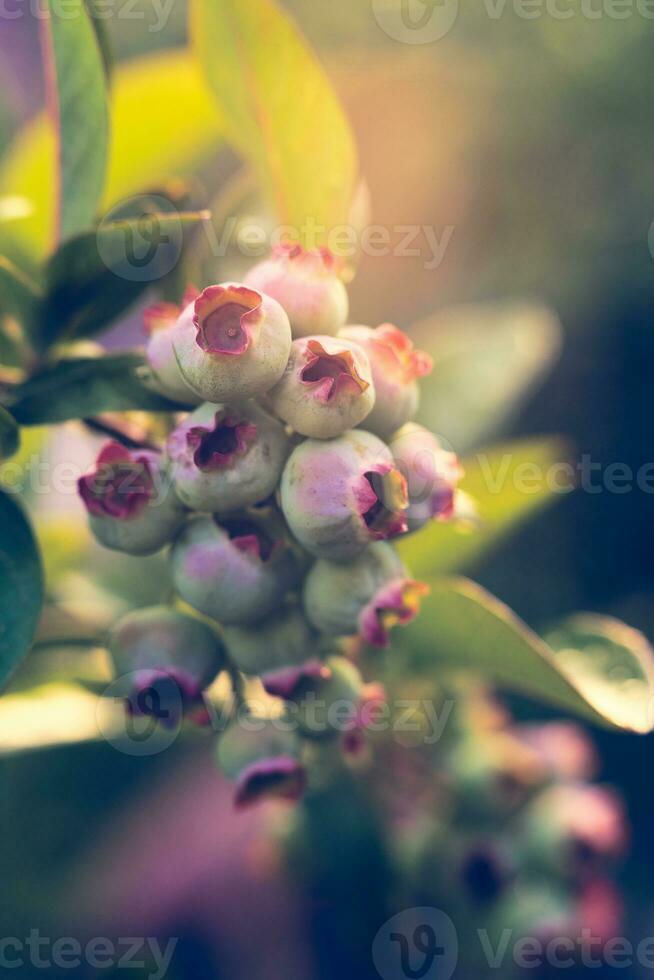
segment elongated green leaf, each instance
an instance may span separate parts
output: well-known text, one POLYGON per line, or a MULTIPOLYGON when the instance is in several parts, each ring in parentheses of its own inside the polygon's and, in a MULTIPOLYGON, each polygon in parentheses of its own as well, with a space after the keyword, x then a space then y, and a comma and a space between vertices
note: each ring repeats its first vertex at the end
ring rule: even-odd
POLYGON ((421 385, 421 400, 418 421, 447 439, 460 454, 480 444, 480 440, 492 437, 516 410, 558 357, 561 341, 561 329, 556 317, 545 308, 524 303, 455 306, 415 325, 411 331, 412 339, 434 357, 434 371, 421 385))
POLYGON ((515 616, 506 605, 472 582, 463 579, 443 580, 432 582, 432 591, 423 603, 420 615, 398 636, 398 644, 407 652, 410 664, 416 668, 437 671, 440 665, 463 671, 472 671, 501 685, 581 716, 600 724, 645 733, 653 728, 652 697, 654 693, 654 656, 643 638, 623 626, 617 642, 607 642, 605 629, 602 638, 586 639, 582 642, 578 631, 572 634, 573 648, 564 647, 557 653, 515 616))
POLYGON ((0 461, 7 459, 15 453, 19 446, 20 438, 18 426, 12 415, 0 404, 0 461))
POLYGON ((144 290, 156 284, 180 262, 185 241, 185 231, 209 217, 208 212, 180 212, 173 209, 164 213, 152 210, 151 201, 167 204, 165 199, 158 195, 152 199, 144 198, 144 207, 138 207, 141 216, 102 222, 96 231, 85 233, 69 240, 53 256, 46 273, 47 285, 43 316, 44 343, 88 337, 98 333, 137 299, 144 290))
POLYGON ((103 67, 108 84, 109 83, 113 67, 113 48, 109 34, 106 21, 107 13, 102 4, 102 0, 85 0, 87 10, 96 38, 102 61, 103 67))
POLYGON ((329 82, 314 55, 290 17, 272 0, 192 0, 190 27, 192 40, 208 81, 225 116, 227 134, 230 141, 256 169, 263 188, 274 205, 279 221, 291 225, 309 246, 323 240, 331 227, 347 220, 357 174, 356 154, 351 131, 329 82))
POLYGON ((26 276, 6 257, 0 255, 0 362, 14 366, 22 363, 24 341, 33 339, 35 335, 39 293, 38 287, 26 276))
POLYGON ((143 363, 142 356, 133 353, 95 357, 65 359, 34 376, 17 390, 11 411, 20 424, 27 425, 49 424, 74 419, 87 418, 104 413, 137 410, 156 412, 178 410, 179 406, 149 390, 138 375, 143 363))
POLYGON ((43 600, 43 577, 40 559, 33 535, 21 507, 6 493, 0 490, 0 607, 0 685, 4 685, 14 668, 30 648, 35 632, 43 600))
POLYGON ((460 570, 467 567, 510 532, 557 500, 561 494, 573 488, 574 473, 567 461, 568 452, 563 441, 551 438, 511 442, 482 451, 463 460, 465 474, 460 487, 470 496, 477 512, 474 522, 431 523, 413 535, 399 542, 400 553, 414 575, 420 578, 460 570))
MULTIPOLYGON (((217 150, 222 138, 222 121, 215 103, 205 85, 194 59, 184 49, 156 53, 118 65, 113 75, 110 98, 111 124, 108 174, 102 205, 106 208, 149 187, 165 184, 169 179, 190 174, 195 166, 217 150)), ((54 236, 54 183, 55 149, 52 128, 43 114, 26 126, 12 143, 0 166, 0 188, 27 204, 25 216, 0 225, 0 249, 26 252, 36 259, 43 258, 54 236)))
POLYGON ((51 0, 47 6, 47 16, 39 21, 45 69, 47 102, 54 126, 57 149, 58 171, 56 235, 64 239, 90 226, 102 193, 106 168, 108 140, 108 113, 105 75, 102 58, 95 31, 83 0, 69 0, 65 13, 51 0))

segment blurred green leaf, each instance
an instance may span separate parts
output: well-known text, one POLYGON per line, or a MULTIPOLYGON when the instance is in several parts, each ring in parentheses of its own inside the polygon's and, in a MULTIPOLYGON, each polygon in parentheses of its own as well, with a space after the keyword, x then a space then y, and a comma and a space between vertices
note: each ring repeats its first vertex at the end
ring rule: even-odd
POLYGON ((32 532, 21 507, 6 493, 0 490, 0 588, 0 685, 4 686, 11 672, 30 648, 35 632, 43 600, 43 576, 40 559, 32 532))
POLYGON ((18 449, 20 442, 20 435, 17 423, 11 414, 0 404, 0 461, 7 459, 13 455, 18 449))
POLYGON ((40 297, 38 287, 20 269, 4 256, 0 256, 0 358, 3 363, 15 366, 22 363, 22 348, 23 336, 29 340, 34 338, 36 330, 37 311, 40 297))
POLYGON ((255 168, 264 191, 274 205, 278 219, 303 232, 306 245, 321 241, 332 227, 347 220, 357 177, 356 151, 350 128, 337 98, 321 66, 292 19, 271 0, 191 0, 190 33, 202 67, 224 115, 228 139, 255 168))
POLYGON ((598 724, 644 733, 653 728, 652 697, 654 690, 654 660, 651 649, 641 636, 621 624, 620 643, 583 642, 583 650, 576 647, 582 642, 578 633, 573 640, 575 648, 561 650, 557 653, 523 623, 506 605, 474 583, 464 579, 441 580, 431 582, 431 593, 423 602, 421 612, 397 639, 398 645, 405 652, 412 667, 434 671, 444 666, 481 675, 500 685, 581 716, 598 724))
MULTIPOLYGON (((188 174, 220 146, 222 135, 222 122, 215 102, 206 88, 195 60, 185 49, 159 52, 118 65, 113 76, 110 96, 111 126, 107 181, 102 204, 105 208, 145 189, 188 174)), ((0 226, 0 246, 25 251, 36 259, 44 257, 54 235, 54 182, 55 148, 52 127, 42 113, 24 128, 13 141, 0 166, 0 185, 5 193, 25 199, 31 206, 26 215, 0 226)))
POLYGON ((63 244, 53 257, 46 270, 46 294, 44 302, 43 325, 46 343, 92 336, 103 329, 181 260, 185 230, 208 217, 208 212, 177 212, 171 204, 171 212, 152 211, 145 197, 144 205, 137 209, 141 216, 102 222, 97 230, 79 235, 63 244))
POLYGON ((515 303, 453 307, 419 323, 411 330, 412 339, 434 357, 434 372, 421 383, 421 402, 417 420, 446 439, 458 453, 466 452, 497 432, 548 371, 557 358, 561 343, 561 328, 556 318, 547 308, 526 304, 515 303))
POLYGON ((416 533, 397 542, 400 554, 414 575, 419 578, 457 571, 467 567, 505 536, 555 501, 563 486, 559 465, 567 466, 568 451, 563 441, 551 438, 510 442, 489 448, 463 460, 464 474, 461 487, 472 499, 477 511, 475 523, 456 521, 446 523, 432 522, 416 533))
POLYGON ((106 14, 101 0, 85 0, 85 2, 91 24, 93 28, 100 53, 107 82, 108 84, 110 80, 113 66, 113 50, 109 33, 106 23, 106 14))
POLYGON ((35 375, 16 389, 11 411, 20 424, 27 425, 49 424, 75 419, 89 418, 103 413, 136 410, 157 412, 179 410, 180 406, 158 395, 145 386, 138 373, 143 364, 143 358, 135 352, 94 358, 86 357, 65 359, 35 375))
POLYGON ((106 169, 108 141, 108 113, 105 72, 95 31, 83 0, 70 0, 65 14, 49 0, 46 16, 39 20, 46 85, 46 100, 54 124, 57 149, 57 204, 56 237, 65 239, 91 226, 102 192, 106 169))

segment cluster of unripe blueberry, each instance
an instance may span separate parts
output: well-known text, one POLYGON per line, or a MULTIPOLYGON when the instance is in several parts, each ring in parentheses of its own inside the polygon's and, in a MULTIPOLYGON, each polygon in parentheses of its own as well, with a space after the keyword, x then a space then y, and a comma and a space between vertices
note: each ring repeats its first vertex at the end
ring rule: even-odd
MULTIPOLYGON (((418 379, 430 371, 432 362, 396 326, 346 326, 349 299, 332 255, 285 244, 249 272, 243 283, 225 283, 187 294, 181 308, 163 303, 146 311, 147 357, 151 384, 181 407, 163 450, 131 450, 113 441, 103 448, 92 471, 80 479, 79 488, 96 538, 107 547, 142 556, 169 545, 174 588, 182 604, 133 612, 116 625, 108 642, 118 673, 131 677, 126 699, 131 711, 148 710, 141 691, 156 689, 159 701, 174 686, 187 710, 197 705, 205 688, 226 663, 245 674, 261 676, 267 692, 296 705, 310 693, 326 703, 345 697, 363 703, 365 688, 353 663, 337 652, 340 637, 358 635, 364 643, 385 647, 391 627, 412 619, 426 586, 412 580, 389 540, 453 515, 460 464, 432 433, 411 421, 418 406, 418 379)), ((297 735, 275 733, 273 755, 268 739, 228 731, 221 736, 219 754, 225 769, 239 780, 237 798, 243 803, 268 790, 295 796, 305 781, 297 735)))

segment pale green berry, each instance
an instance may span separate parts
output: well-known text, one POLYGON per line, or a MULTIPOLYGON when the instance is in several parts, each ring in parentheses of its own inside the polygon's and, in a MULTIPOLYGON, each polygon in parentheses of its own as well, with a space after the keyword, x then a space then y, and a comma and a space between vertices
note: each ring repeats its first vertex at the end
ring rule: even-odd
POLYGON ((408 503, 405 480, 395 466, 390 449, 375 436, 362 430, 352 430, 337 439, 327 441, 307 440, 294 449, 284 469, 281 486, 281 505, 289 528, 303 547, 314 555, 337 561, 347 561, 359 554, 373 541, 392 537, 404 532, 407 528, 404 512, 408 503))
POLYGON ((200 612, 226 625, 248 625, 263 619, 272 613, 295 582, 298 570, 291 551, 283 540, 272 540, 260 525, 251 520, 226 519, 219 525, 211 516, 194 518, 177 537, 171 552, 171 561, 173 581, 178 594, 191 606, 200 612))
POLYGON ((208 287, 195 299, 191 318, 182 317, 176 326, 173 338, 174 352, 184 379, 199 396, 209 402, 224 403, 262 395, 276 383, 284 372, 290 351, 291 335, 288 318, 282 307, 273 299, 243 285, 228 283, 208 287))
POLYGON ((262 680, 267 693, 286 700, 288 717, 297 723, 302 733, 310 737, 330 736, 336 731, 351 731, 358 727, 360 706, 363 688, 360 672, 356 666, 342 656, 334 655, 323 661, 314 658, 303 665, 266 675, 262 680))
POLYGON ((276 489, 290 446, 283 426, 253 402, 247 402, 236 408, 206 402, 185 419, 169 437, 166 449, 177 496, 191 509, 219 513, 226 513, 258 503, 269 497, 276 489))
POLYGON ((389 443, 396 465, 406 478, 409 500, 409 506, 406 513, 409 531, 417 530, 432 519, 449 520, 454 516, 457 485, 462 475, 462 469, 456 455, 443 447, 438 438, 426 428, 415 423, 408 423, 395 433, 389 443))
POLYGON ((361 555, 348 564, 339 564, 323 560, 316 562, 305 579, 303 599, 307 617, 316 629, 327 635, 338 636, 358 634, 366 643, 384 648, 389 642, 389 632, 394 625, 408 623, 418 613, 421 596, 428 591, 426 586, 410 578, 404 565, 392 546, 385 542, 375 542, 361 555))
POLYGON ((234 801, 237 808, 242 809, 267 798, 279 798, 294 802, 302 795, 306 784, 306 774, 300 759, 300 745, 296 734, 270 720, 262 719, 247 715, 239 715, 219 738, 217 748, 217 763, 222 772, 236 784, 234 801))
POLYGON ((78 491, 88 512, 91 531, 103 547, 136 555, 146 555, 154 553, 170 542, 184 521, 186 512, 174 492, 161 454, 147 450, 130 450, 115 441, 105 445, 97 458, 94 468, 78 480, 78 491))
POLYGON ((266 399, 273 412, 299 433, 312 438, 327 439, 336 437, 359 424, 370 414, 375 402, 375 392, 367 356, 358 345, 326 336, 313 336, 294 340, 286 369, 280 380, 268 394, 266 399))
POLYGON ((187 614, 168 606, 154 606, 133 611, 122 617, 111 629, 107 644, 117 677, 112 689, 115 695, 125 697, 129 712, 136 714, 151 714, 168 724, 174 723, 178 718, 180 710, 192 709, 201 703, 202 693, 225 665, 224 647, 217 634, 204 623, 187 614))
POLYGON ((244 278, 246 284, 275 299, 281 304, 289 316, 293 337, 301 337, 313 334, 334 335, 346 321, 348 310, 348 298, 346 289, 338 274, 337 261, 331 252, 325 248, 305 250, 299 245, 282 243, 274 248, 271 257, 255 265, 244 278))
POLYGON ((193 315, 193 304, 195 297, 189 294, 181 309, 172 303, 160 303, 146 309, 143 317, 148 338, 145 349, 145 356, 151 372, 150 385, 165 396, 186 405, 195 405, 202 401, 200 397, 188 384, 182 376, 173 347, 173 338, 178 321, 191 326, 193 315))
POLYGON ((376 396, 374 407, 364 423, 364 428, 385 439, 401 426, 413 418, 418 408, 419 396, 418 379, 430 373, 432 369, 432 359, 427 353, 417 350, 408 336, 391 324, 385 323, 374 329, 366 326, 355 325, 343 327, 338 336, 360 345, 365 351, 369 359, 376 396))
POLYGON ((297 605, 283 605, 260 623, 250 626, 235 626, 225 627, 224 636, 230 657, 239 670, 247 674, 263 674, 303 663, 316 655, 320 641, 315 632, 308 623, 302 611, 297 605))

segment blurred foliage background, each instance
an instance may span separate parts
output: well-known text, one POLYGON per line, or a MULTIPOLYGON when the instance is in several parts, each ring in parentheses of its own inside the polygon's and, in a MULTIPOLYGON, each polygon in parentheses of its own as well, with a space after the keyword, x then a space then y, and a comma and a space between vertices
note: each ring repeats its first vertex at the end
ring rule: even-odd
MULTIPOLYGON (((565 333, 560 360, 545 378, 536 377, 502 427, 502 436, 560 433, 571 442, 575 461, 586 453, 603 468, 616 461, 637 470, 652 459, 651 379, 654 375, 654 260, 648 240, 654 216, 651 104, 653 25, 634 10, 624 19, 584 17, 577 3, 569 20, 519 18, 509 3, 495 20, 482 2, 463 5, 448 36, 426 45, 402 45, 381 31, 369 3, 339 0, 313 5, 287 0, 323 61, 352 122, 370 194, 372 222, 381 226, 426 225, 451 235, 438 268, 425 268, 425 250, 418 256, 363 256, 350 290, 353 321, 367 324, 390 320, 405 328, 457 303, 536 300, 557 311, 565 333)), ((293 931, 293 899, 282 913, 255 878, 243 874, 257 817, 230 829, 224 803, 209 786, 192 811, 176 812, 176 823, 164 813, 185 789, 189 766, 209 768, 202 749, 177 747, 174 774, 169 752, 146 760, 125 756, 100 742, 0 758, 0 846, 6 878, 17 884, 1 901, 6 934, 23 935, 57 911, 66 922, 115 924, 125 895, 112 890, 111 863, 118 858, 122 869, 139 868, 150 828, 158 837, 160 878, 171 894, 168 907, 162 898, 143 928, 183 936, 173 977, 221 977, 206 939, 210 905, 257 886, 261 891, 257 912, 272 938, 270 977, 304 975, 302 943, 291 957, 274 929, 293 931), (187 833, 205 849, 232 836, 246 859, 227 868, 198 869, 200 884, 192 889, 174 856, 174 835, 187 833)), ((654 561, 651 496, 636 489, 622 495, 606 491, 567 495, 473 569, 475 577, 537 628, 576 608, 609 612, 654 635, 654 561)), ((649 882, 654 866, 651 826, 654 792, 649 777, 652 739, 603 732, 599 736, 604 778, 621 786, 630 804, 635 847, 624 873, 634 936, 652 935, 654 910, 649 882)), ((107 592, 99 595, 74 566, 87 547, 76 515, 63 505, 55 523, 51 512, 38 524, 56 576, 72 572, 79 604, 110 601, 108 616, 125 603, 155 601, 159 584, 156 558, 148 581, 102 555, 101 564, 107 592)), ((0 35, 0 143, 6 148, 25 120, 41 109, 40 59, 33 17, 4 21, 0 35)), ((185 44, 186 5, 175 0, 163 31, 150 29, 156 20, 150 0, 139 0, 128 20, 115 15, 106 21, 118 61, 185 44)), ((216 942, 229 964, 244 925, 226 921, 216 942)), ((197 170, 199 193, 216 179, 205 154, 197 170)), ((116 342, 139 340, 135 316, 119 327, 116 342)), ((361 861, 379 875, 374 842, 368 840, 361 861)), ((493 345, 493 318, 482 324, 478 349, 493 345)), ((215 172, 222 179, 234 171, 228 154, 219 154, 215 172)), ((519 716, 535 717, 534 705, 512 699, 519 716)), ((236 960, 227 976, 234 980, 248 965, 236 960)), ((102 676, 102 666, 88 662, 89 675, 102 676)), ((329 934, 314 922, 316 942, 329 934)), ((140 887, 127 876, 126 891, 140 887)))

